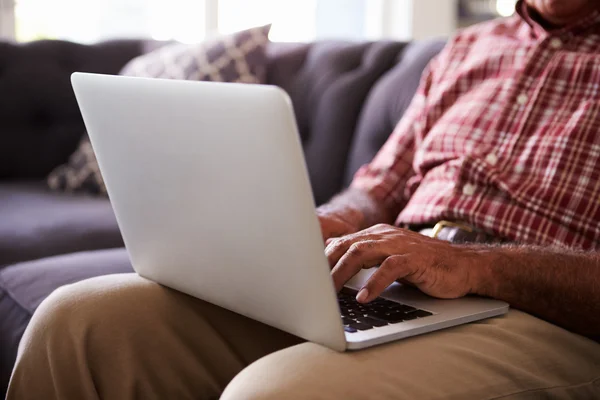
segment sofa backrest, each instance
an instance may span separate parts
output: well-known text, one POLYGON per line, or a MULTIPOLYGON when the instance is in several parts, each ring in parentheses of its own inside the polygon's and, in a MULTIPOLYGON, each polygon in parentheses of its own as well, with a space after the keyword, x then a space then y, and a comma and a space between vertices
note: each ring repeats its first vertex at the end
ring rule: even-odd
MULTIPOLYGON (((387 41, 360 43, 337 41, 324 41, 307 44, 273 43, 269 49, 268 82, 284 88, 292 98, 316 201, 319 205, 343 188, 360 164, 369 161, 389 134, 413 95, 424 65, 441 48, 442 42, 422 42, 410 44, 387 41), (373 117, 383 113, 384 120, 373 117), (363 108, 368 97, 368 108, 363 108)), ((41 41, 23 44, 0 42, 0 180, 43 179, 53 168, 65 162, 76 147, 85 129, 70 84, 70 74, 75 71, 115 74, 132 58, 160 46, 160 42, 136 40, 120 40, 88 45, 77 44, 61 41, 41 41)))
POLYGON ((0 180, 11 179, 41 178, 48 174, 54 167, 64 162, 75 149, 83 131, 83 125, 75 99, 70 86, 70 73, 76 70, 103 73, 117 73, 126 61, 140 53, 140 41, 127 41, 107 42, 89 46, 60 41, 38 41, 22 44, 0 42, 0 180))

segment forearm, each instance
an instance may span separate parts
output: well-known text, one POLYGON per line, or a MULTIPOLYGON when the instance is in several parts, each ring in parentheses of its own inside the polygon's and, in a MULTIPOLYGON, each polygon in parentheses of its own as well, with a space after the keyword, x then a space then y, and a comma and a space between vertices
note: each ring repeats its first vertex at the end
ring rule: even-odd
POLYGON ((494 248, 481 249, 476 283, 473 292, 482 295, 506 301, 513 307, 532 314, 570 330, 588 336, 600 336, 600 253, 571 251, 561 248, 545 248, 522 246, 507 246, 494 248))
POLYGON ((367 193, 357 189, 349 189, 334 197, 332 200, 318 208, 318 212, 323 213, 331 213, 337 215, 355 226, 357 230, 361 230, 379 223, 387 223, 392 224, 395 217, 391 211, 386 208, 367 193))

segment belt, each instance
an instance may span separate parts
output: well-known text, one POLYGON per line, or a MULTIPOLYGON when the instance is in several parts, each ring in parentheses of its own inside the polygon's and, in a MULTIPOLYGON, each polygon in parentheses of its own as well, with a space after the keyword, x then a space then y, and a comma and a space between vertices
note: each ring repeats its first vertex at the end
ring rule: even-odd
POLYGON ((432 226, 409 226, 409 229, 413 230, 430 237, 458 244, 463 243, 502 243, 503 240, 480 230, 465 223, 445 221, 440 221, 432 226))

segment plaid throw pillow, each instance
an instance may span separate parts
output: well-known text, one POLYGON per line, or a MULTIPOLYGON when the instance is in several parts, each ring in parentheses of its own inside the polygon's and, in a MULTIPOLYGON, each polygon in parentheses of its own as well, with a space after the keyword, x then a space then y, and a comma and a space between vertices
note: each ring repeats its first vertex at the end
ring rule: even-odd
MULTIPOLYGON (((270 25, 254 28, 218 38, 199 45, 173 44, 162 47, 154 51, 131 60, 121 71, 120 75, 169 79, 251 83, 266 83, 266 47, 269 42, 268 37, 270 25)), ((77 150, 72 154, 68 162, 52 171, 46 180, 52 190, 71 192, 81 192, 97 195, 106 195, 106 190, 89 138, 85 134, 77 150)))
POLYGON ((203 81, 235 82, 248 83, 264 83, 266 71, 265 54, 265 48, 267 44, 270 25, 255 28, 240 32, 233 35, 219 38, 201 45, 174 44, 163 47, 146 55, 135 58, 124 67, 120 74, 130 76, 203 81))
POLYGON ((70 157, 67 163, 56 168, 51 172, 47 179, 48 186, 52 189, 57 191, 78 192, 96 195, 106 195, 106 189, 89 139, 86 134, 81 141, 77 149, 70 157))

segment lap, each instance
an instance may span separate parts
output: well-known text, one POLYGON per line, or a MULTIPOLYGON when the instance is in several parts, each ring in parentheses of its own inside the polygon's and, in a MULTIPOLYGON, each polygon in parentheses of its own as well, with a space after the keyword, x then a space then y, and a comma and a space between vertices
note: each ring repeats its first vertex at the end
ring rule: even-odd
POLYGON ((337 353, 311 343, 300 344, 271 354, 252 364, 234 378, 225 391, 223 398, 269 399, 273 398, 350 399, 487 399, 504 398, 517 399, 546 397, 557 398, 600 398, 600 345, 586 338, 576 335, 524 313, 513 310, 506 316, 448 329, 356 352, 337 353))
POLYGON ((41 305, 22 341, 14 382, 27 381, 28 376, 35 376, 40 387, 79 393, 94 387, 106 388, 106 392, 121 396, 134 388, 139 393, 153 393, 145 398, 162 398, 184 393, 180 398, 214 398, 226 387, 223 399, 270 399, 321 398, 458 399, 529 398, 547 395, 553 398, 600 398, 600 345, 514 309, 506 316, 448 329, 356 352, 338 353, 311 343, 303 343, 297 338, 268 326, 131 274, 124 274, 96 278, 59 289, 41 305), (44 379, 39 370, 65 371, 64 381, 50 375, 44 379))

